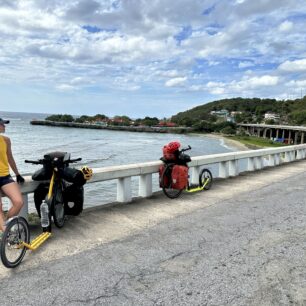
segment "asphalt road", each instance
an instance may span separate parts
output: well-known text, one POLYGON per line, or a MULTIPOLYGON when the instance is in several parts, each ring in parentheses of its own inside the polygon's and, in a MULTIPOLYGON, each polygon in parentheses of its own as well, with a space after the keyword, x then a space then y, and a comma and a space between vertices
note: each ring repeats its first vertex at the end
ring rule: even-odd
POLYGON ((306 207, 305 203, 306 189, 306 160, 293 163, 216 182, 210 191, 190 195, 184 193, 181 198, 170 201, 160 194, 150 199, 138 200, 130 204, 112 206, 85 212, 81 217, 70 219, 64 229, 55 231, 52 239, 35 253, 28 252, 21 266, 13 271, 0 267, 0 283, 1 305, 225 305, 306 305, 306 207))

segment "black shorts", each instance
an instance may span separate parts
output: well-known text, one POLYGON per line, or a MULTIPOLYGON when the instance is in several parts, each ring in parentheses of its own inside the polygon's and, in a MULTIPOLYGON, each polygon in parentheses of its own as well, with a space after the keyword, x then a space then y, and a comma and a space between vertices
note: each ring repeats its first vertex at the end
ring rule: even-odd
POLYGON ((12 179, 11 175, 6 175, 8 176, 0 176, 0 188, 5 185, 10 183, 14 182, 13 177, 12 179))

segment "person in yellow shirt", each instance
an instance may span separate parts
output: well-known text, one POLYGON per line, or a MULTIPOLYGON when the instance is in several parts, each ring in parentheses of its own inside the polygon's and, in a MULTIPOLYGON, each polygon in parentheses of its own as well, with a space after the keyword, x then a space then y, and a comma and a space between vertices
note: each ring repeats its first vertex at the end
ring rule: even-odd
MULTIPOLYGON (((23 183, 24 179, 19 173, 12 153, 11 146, 11 142, 9 138, 0 134, 0 189, 1 193, 8 197, 11 201, 12 205, 7 214, 6 219, 8 219, 18 215, 23 205, 23 201, 22 197, 21 192, 17 183, 23 183), (12 169, 16 176, 17 184, 13 179, 10 174, 10 168, 12 169)), ((2 206, 1 195, 0 196, 0 240, 2 232, 5 230, 5 218, 3 212, 2 206)), ((0 117, 0 133, 5 133, 5 124, 9 124, 9 120, 4 120, 0 117)))

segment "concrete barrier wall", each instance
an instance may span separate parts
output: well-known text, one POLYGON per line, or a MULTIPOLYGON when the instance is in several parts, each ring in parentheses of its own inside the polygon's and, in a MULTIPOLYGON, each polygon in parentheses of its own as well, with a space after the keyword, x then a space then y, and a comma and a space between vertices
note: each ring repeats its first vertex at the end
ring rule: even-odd
MULTIPOLYGON (((305 159, 306 155, 306 144, 297 145, 275 148, 225 153, 202 156, 192 157, 192 161, 189 164, 191 176, 191 183, 198 183, 198 176, 201 168, 207 165, 217 164, 219 169, 218 177, 223 178, 239 175, 240 172, 238 160, 247 159, 247 171, 254 171, 259 170, 267 166, 271 167, 301 159, 305 159)), ((93 178, 87 183, 93 183, 111 180, 117 180, 117 202, 130 202, 132 198, 131 177, 139 176, 139 191, 138 193, 140 197, 150 197, 152 194, 152 174, 157 173, 162 162, 160 161, 149 162, 125 165, 113 166, 93 169, 93 178)), ((30 176, 26 176, 26 181, 21 187, 25 204, 21 214, 26 217, 28 213, 28 194, 33 192, 40 182, 33 181, 30 176)))

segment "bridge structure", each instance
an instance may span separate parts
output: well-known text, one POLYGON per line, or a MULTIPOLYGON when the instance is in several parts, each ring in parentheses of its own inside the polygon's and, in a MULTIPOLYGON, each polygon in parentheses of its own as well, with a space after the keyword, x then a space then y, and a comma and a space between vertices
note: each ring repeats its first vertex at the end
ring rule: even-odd
POLYGON ((306 142, 305 135, 306 131, 306 127, 302 126, 275 125, 257 124, 236 124, 239 128, 244 130, 248 134, 254 136, 272 139, 280 139, 284 142, 290 144, 302 144, 306 142))
MULTIPOLYGON (((296 145, 274 148, 233 152, 193 157, 189 164, 190 170, 190 179, 192 184, 198 184, 198 179, 201 168, 214 165, 217 169, 217 173, 214 177, 222 178, 226 178, 238 176, 242 172, 248 171, 250 172, 260 170, 267 167, 274 167, 285 163, 289 163, 298 160, 305 159, 306 155, 306 144, 296 145), (240 161, 245 161, 246 167, 242 169, 240 161)), ((162 163, 161 161, 151 161, 151 162, 114 166, 93 169, 93 178, 87 183, 95 183, 114 180, 117 180, 117 194, 116 198, 118 203, 129 203, 133 201, 132 192, 132 177, 138 177, 138 197, 143 198, 149 198, 154 194, 153 185, 154 174, 158 173, 159 168, 162 163)), ((21 189, 24 201, 24 205, 20 214, 27 219, 28 215, 28 195, 34 192, 34 191, 41 182, 33 181, 30 176, 25 176, 26 182, 21 185, 21 189)))

